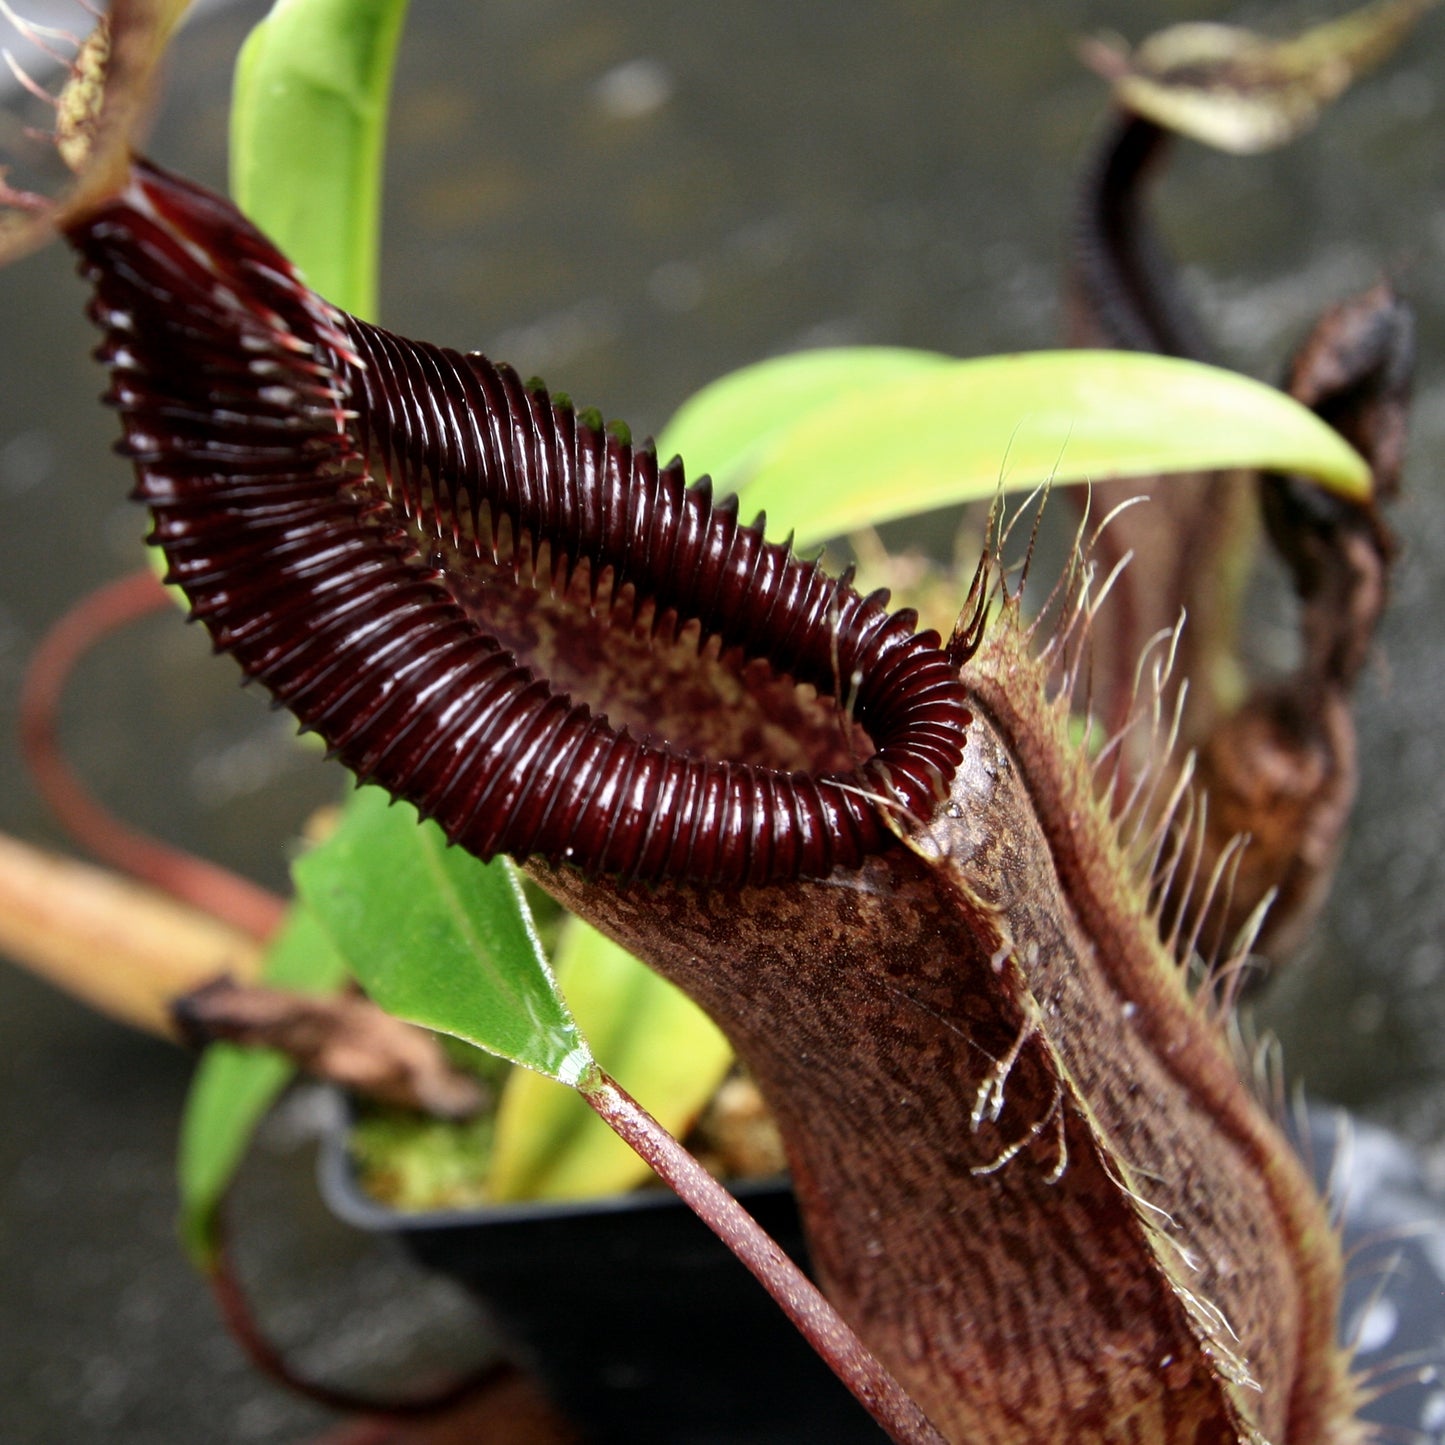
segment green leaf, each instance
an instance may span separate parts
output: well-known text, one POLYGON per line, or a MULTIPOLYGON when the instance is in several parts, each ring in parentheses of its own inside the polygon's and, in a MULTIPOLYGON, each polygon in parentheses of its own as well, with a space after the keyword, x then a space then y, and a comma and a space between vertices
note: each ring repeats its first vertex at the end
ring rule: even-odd
POLYGON ((317 917, 355 977, 377 1005, 404 1019, 454 1036, 569 1085, 577 1083, 593 1065, 592 1056, 555 985, 513 867, 502 859, 485 866, 461 850, 450 848, 435 824, 421 825, 409 804, 389 805, 385 792, 368 786, 353 794, 339 830, 294 866, 299 895, 317 917))
POLYGON ((376 315, 379 220, 387 108, 394 59, 405 16, 407 0, 277 0, 267 18, 255 27, 242 50, 236 68, 231 125, 231 186, 238 205, 306 274, 309 284, 338 306, 361 316, 376 315))
MULTIPOLYGON (((556 956, 556 976, 582 1029, 608 1069, 670 1133, 684 1135, 724 1078, 734 1055, 724 1036, 697 1005, 613 942, 576 918, 569 921, 556 956)), ((651 1177, 650 1167, 571 1090, 563 1090, 536 1073, 513 1071, 500 1100, 490 1174, 490 1195, 496 1199, 596 1197, 630 1190, 651 1177)))
MULTIPOLYGON (((220 1203, 261 1119, 296 1071, 287 1057, 270 1050, 245 1049, 227 1044, 214 1044, 205 1051, 189 1092, 182 1121, 178 1162, 182 1237, 193 1262, 204 1271, 213 1267, 217 1242, 217 1216, 220 1203)), ((347 968, 314 916, 304 908, 292 906, 284 926, 268 950, 261 977, 269 985, 301 992, 321 994, 333 992, 345 981, 347 968)))
POLYGON ((1242 466, 1265 467, 1308 475, 1345 496, 1368 496, 1371 475, 1363 459, 1327 424, 1278 390, 1233 372, 1182 360, 1133 353, 1081 350, 1019 354, 939 364, 931 356, 917 369, 869 387, 853 384, 861 369, 839 368, 850 381, 831 397, 820 384, 790 423, 770 425, 764 443, 746 451, 746 467, 736 462, 743 449, 719 442, 735 388, 743 386, 736 375, 698 394, 663 433, 668 449, 699 443, 688 457, 694 471, 717 465, 707 446, 718 447, 728 481, 737 486, 745 515, 766 508, 803 546, 884 521, 1038 485, 1242 466))
POLYGON ((680 408, 658 439, 659 455, 664 461, 681 454, 691 476, 709 472, 720 494, 736 491, 778 437, 811 411, 852 396, 865 401, 868 394, 887 384, 921 376, 953 364, 953 359, 942 354, 888 347, 859 347, 809 350, 767 360, 736 371, 704 387, 680 408))

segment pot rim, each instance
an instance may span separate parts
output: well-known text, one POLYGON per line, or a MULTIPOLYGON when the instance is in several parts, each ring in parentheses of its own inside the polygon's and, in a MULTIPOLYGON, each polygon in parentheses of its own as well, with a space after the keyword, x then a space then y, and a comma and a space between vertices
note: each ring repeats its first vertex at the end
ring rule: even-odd
MULTIPOLYGON (((321 1131, 317 1161, 318 1187, 325 1203, 343 1221, 362 1230, 398 1232, 474 1227, 488 1223, 502 1224, 559 1220, 597 1214, 632 1215, 687 1208, 677 1196, 659 1181, 623 1194, 564 1200, 511 1201, 413 1211, 398 1209, 375 1199, 362 1188, 348 1142, 355 1112, 349 1099, 338 1091, 334 1096, 336 1105, 321 1131)), ((768 1178, 728 1181, 727 1188, 742 1202, 791 1189, 786 1174, 768 1178)))

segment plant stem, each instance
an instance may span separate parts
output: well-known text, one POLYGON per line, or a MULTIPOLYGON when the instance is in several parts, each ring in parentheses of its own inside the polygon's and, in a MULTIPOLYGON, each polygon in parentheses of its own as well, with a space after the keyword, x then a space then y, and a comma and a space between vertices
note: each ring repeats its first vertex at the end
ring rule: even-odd
POLYGON ((21 753, 37 788, 62 826, 96 858, 263 942, 275 932, 285 911, 285 900, 218 865, 151 838, 120 821, 94 799, 68 763, 58 742, 58 713, 64 689, 76 665, 92 649, 119 629, 170 605, 164 588, 148 567, 103 586, 81 599, 47 632, 32 657, 24 679, 19 705, 21 753))
POLYGON ((800 1269, 730 1193, 616 1081, 597 1067, 578 1086, 583 1100, 659 1175, 755 1276, 795 1326, 875 1420, 898 1445, 945 1445, 944 1439, 902 1387, 800 1269))
POLYGON ((392 1399, 376 1398, 312 1379, 299 1372, 266 1333, 256 1317, 223 1235, 207 1280, 228 1333, 259 1372, 281 1386, 324 1407, 344 1413, 375 1417, 408 1418, 434 1416, 517 1376, 516 1368, 506 1361, 489 1359, 460 1377, 442 1383, 413 1396, 392 1399))

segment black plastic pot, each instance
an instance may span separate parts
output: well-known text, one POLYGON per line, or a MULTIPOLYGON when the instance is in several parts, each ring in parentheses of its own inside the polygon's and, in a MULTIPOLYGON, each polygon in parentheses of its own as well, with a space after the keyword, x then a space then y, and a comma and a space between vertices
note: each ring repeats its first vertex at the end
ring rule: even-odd
MULTIPOLYGON (((582 1428, 590 1445, 795 1445, 801 1441, 827 1441, 831 1445, 879 1445, 886 1437, 794 1330, 760 1286, 714 1236, 672 1195, 661 1190, 587 1203, 535 1204, 405 1215, 381 1205, 358 1189, 343 1129, 338 1127, 325 1138, 321 1158, 321 1190, 336 1214, 356 1227, 397 1234, 422 1264, 445 1273, 476 1293, 558 1407, 582 1428)), ((741 1185, 736 1194, 790 1255, 807 1264, 797 1212, 786 1184, 741 1185)))
MULTIPOLYGON (((359 1190, 347 1151, 345 1126, 337 1125, 324 1140, 321 1161, 322 1192, 338 1215, 355 1226, 399 1235, 421 1262, 460 1281, 480 1297, 561 1409, 582 1426, 591 1445, 877 1445, 886 1439, 727 1250, 671 1194, 652 1192, 581 1204, 516 1206, 405 1215, 382 1206, 359 1190)), ((1426 1183, 1416 1156, 1397 1137, 1332 1110, 1311 1108, 1300 1145, 1321 1186, 1340 1202, 1342 1232, 1352 1263, 1342 1311, 1342 1336, 1385 1389, 1362 1413, 1422 1445, 1445 1445, 1445 1205, 1426 1183)), ((797 1210, 786 1184, 742 1185, 736 1193, 791 1256, 806 1264, 797 1210)))

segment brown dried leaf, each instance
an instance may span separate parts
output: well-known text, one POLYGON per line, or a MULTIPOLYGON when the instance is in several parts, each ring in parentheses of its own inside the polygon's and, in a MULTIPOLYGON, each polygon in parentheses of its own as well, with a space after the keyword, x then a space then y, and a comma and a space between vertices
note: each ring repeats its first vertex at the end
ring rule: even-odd
POLYGON ((171 1012, 180 1034, 195 1047, 221 1040, 247 1047, 274 1049, 287 1055, 301 1070, 376 1100, 448 1119, 463 1119, 476 1115, 488 1100, 477 1078, 452 1067, 434 1034, 399 1020, 360 996, 319 997, 258 985, 243 985, 223 976, 174 1000, 171 1012))

